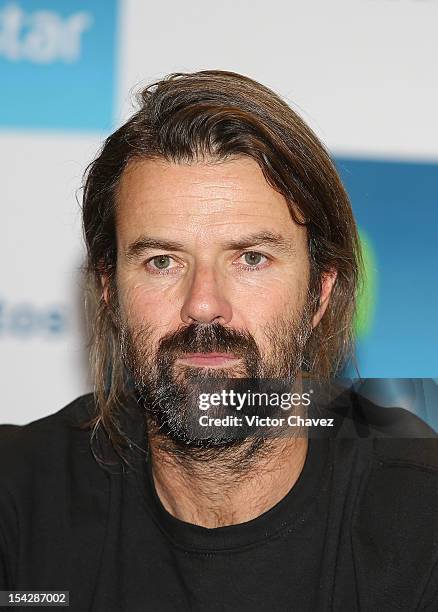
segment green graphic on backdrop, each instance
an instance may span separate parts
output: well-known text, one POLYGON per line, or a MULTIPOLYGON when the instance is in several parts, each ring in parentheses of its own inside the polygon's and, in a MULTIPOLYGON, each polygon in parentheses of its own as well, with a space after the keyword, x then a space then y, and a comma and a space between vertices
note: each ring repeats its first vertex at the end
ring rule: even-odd
POLYGON ((362 230, 359 230, 359 234, 364 265, 364 275, 362 281, 362 287, 358 295, 358 300, 357 311, 354 324, 355 334, 358 339, 362 339, 367 336, 371 329, 373 322, 376 302, 377 280, 377 269, 375 252, 370 240, 362 230))

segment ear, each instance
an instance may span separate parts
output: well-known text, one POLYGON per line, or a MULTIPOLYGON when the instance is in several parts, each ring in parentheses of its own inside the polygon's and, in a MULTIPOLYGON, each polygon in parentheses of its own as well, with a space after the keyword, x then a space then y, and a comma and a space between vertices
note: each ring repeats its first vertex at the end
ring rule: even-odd
POLYGON ((318 308, 313 317, 312 322, 312 328, 315 328, 320 322, 327 308, 332 291, 334 285, 337 277, 337 272, 334 268, 322 275, 321 290, 318 308))

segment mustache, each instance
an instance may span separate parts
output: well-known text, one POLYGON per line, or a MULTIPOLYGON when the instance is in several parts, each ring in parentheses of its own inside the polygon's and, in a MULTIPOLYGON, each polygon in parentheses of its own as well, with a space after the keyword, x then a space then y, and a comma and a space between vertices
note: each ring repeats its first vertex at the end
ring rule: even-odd
POLYGON ((186 353, 223 352, 228 352, 240 357, 244 357, 248 353, 259 356, 259 350, 254 338, 249 332, 232 329, 217 323, 211 324, 205 324, 193 323, 185 327, 177 330, 168 334, 161 339, 158 346, 157 356, 164 356, 175 359, 186 353))

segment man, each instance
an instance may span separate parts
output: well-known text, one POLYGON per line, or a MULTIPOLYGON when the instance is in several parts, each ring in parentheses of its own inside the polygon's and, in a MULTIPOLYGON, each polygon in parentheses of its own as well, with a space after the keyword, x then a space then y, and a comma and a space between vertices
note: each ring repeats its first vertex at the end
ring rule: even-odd
MULTIPOLYGON (((0 572, 3 590, 68 590, 73 610, 382 610, 438 610, 438 466, 436 438, 412 417, 417 438, 397 440, 368 424, 382 412, 349 393, 339 395, 327 413, 337 416, 335 434, 316 436, 268 426, 227 427, 221 418, 202 426, 194 393, 245 381, 249 385, 263 381, 282 381, 304 398, 307 377, 323 382, 338 374, 352 350, 352 324, 360 267, 358 236, 348 199, 328 155, 310 129, 273 92, 243 76, 218 70, 170 76, 143 91, 140 110, 108 139, 86 175, 83 212, 93 330, 92 361, 96 393, 80 398, 59 412, 24 427, 5 426, 1 439, 0 572)), ((211 414, 224 416, 223 407, 211 414)))

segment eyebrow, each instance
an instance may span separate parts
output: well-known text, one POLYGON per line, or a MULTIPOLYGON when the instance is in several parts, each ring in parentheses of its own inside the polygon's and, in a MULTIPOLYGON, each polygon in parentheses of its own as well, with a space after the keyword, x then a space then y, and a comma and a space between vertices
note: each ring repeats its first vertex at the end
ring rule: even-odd
POLYGON ((226 243, 226 248, 232 250, 241 250, 256 246, 272 246, 277 250, 289 254, 293 253, 295 249, 292 241, 285 238, 280 234, 270 231, 260 231, 242 237, 235 240, 232 240, 226 243))
MULTIPOLYGON (((287 254, 295 253, 295 249, 292 241, 285 238, 280 234, 270 231, 261 231, 246 235, 236 239, 228 241, 223 245, 226 250, 241 250, 257 246, 271 246, 280 252, 287 254)), ((173 240, 161 239, 143 235, 129 245, 125 253, 128 261, 134 261, 147 251, 152 249, 168 251, 183 251, 185 247, 182 243, 173 240)))
POLYGON ((152 249, 170 251, 180 251, 184 250, 184 244, 172 240, 160 239, 146 236, 142 236, 128 246, 125 253, 127 260, 131 261, 135 260, 142 255, 146 251, 152 249))

